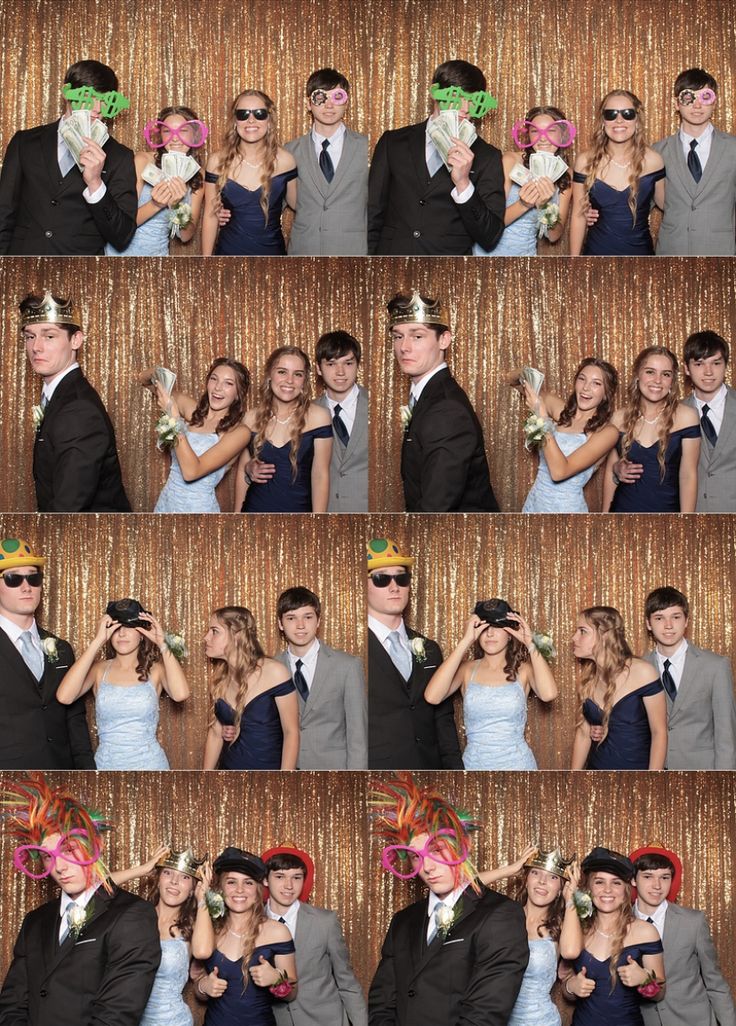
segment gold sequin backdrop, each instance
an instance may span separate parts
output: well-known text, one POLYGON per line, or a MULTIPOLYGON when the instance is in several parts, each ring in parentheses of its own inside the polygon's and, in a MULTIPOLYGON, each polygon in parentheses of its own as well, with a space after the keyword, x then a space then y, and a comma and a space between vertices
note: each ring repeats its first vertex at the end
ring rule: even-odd
MULTIPOLYGON (((680 855, 685 869, 678 903, 703 910, 710 924, 722 970, 733 992, 736 987, 732 866, 736 853, 735 806, 731 774, 625 774, 513 773, 497 774, 444 772, 436 774, 415 774, 418 783, 432 785, 458 805, 477 815, 482 825, 474 855, 477 865, 485 869, 515 861, 528 840, 549 848, 559 844, 566 853, 583 856, 596 844, 627 853, 647 843, 662 844, 680 855)), ((369 903, 373 914, 373 962, 378 961, 382 939, 393 912, 421 896, 422 888, 378 873, 381 845, 371 842, 372 879, 369 903)), ((554 988, 565 1026, 571 1021, 571 1007, 554 988)), ((505 891, 504 882, 493 885, 496 890, 505 891)))
MULTIPOLYGON (((106 843, 105 860, 113 871, 147 860, 161 839, 181 849, 190 844, 199 855, 208 850, 213 859, 228 844, 258 853, 280 844, 293 844, 312 854, 316 870, 311 902, 337 911, 359 981, 367 987, 371 967, 368 902, 374 881, 367 865, 367 822, 364 809, 365 777, 354 773, 231 774, 89 773, 45 774, 50 784, 67 786, 72 793, 109 816, 115 826, 106 843)), ((0 831, 0 889, 4 919, 0 942, 0 980, 4 977, 12 957, 12 945, 25 913, 59 892, 47 883, 30 881, 12 869, 13 845, 4 831, 0 831)), ((203 1020, 204 1007, 187 988, 188 998, 198 1024, 203 1020)), ((142 886, 135 881, 125 887, 140 892, 142 886)))
MULTIPOLYGON (((520 611, 534 629, 551 634, 559 652, 552 664, 559 691, 558 699, 547 705, 530 696, 527 737, 541 769, 569 768, 578 705, 576 696, 577 668, 569 649, 578 611, 592 605, 612 605, 621 611, 631 646, 637 654, 648 651, 643 612, 647 592, 663 585, 679 588, 689 597, 691 608, 689 636, 693 644, 713 650, 735 661, 734 606, 736 551, 736 519, 671 515, 664 520, 655 516, 523 516, 453 515, 403 516, 367 517, 366 536, 394 538, 415 557, 411 603, 406 622, 438 642, 447 656, 462 639, 467 621, 477 600, 499 595, 520 611)), ((456 699, 457 719, 461 723, 461 700, 456 699)))
POLYGON ((163 105, 189 103, 213 130, 205 152, 218 147, 231 100, 245 85, 263 88, 276 100, 281 137, 288 140, 308 130, 303 90, 307 77, 317 66, 337 66, 352 81, 351 127, 368 134, 373 146, 383 130, 423 120, 428 112, 428 88, 435 65, 452 57, 467 59, 482 66, 499 107, 484 122, 480 133, 501 149, 511 149, 511 126, 532 105, 554 102, 579 128, 580 147, 586 144, 598 100, 612 88, 632 88, 645 103, 648 137, 656 141, 676 128, 671 85, 682 68, 704 66, 719 80, 721 98, 716 122, 727 131, 732 131, 736 77, 736 8, 719 0, 689 0, 664 6, 660 0, 627 0, 612 7, 610 0, 578 0, 572 5, 549 0, 522 0, 511 6, 485 0, 461 4, 447 0, 379 0, 335 6, 334 0, 271 0, 269 4, 245 5, 235 0, 213 0, 204 7, 189 0, 150 0, 143 17, 134 17, 126 0, 71 0, 6 0, 0 11, 0 37, 5 41, 1 73, 0 147, 3 151, 14 131, 56 119, 60 110, 60 91, 66 66, 83 57, 95 57, 114 67, 132 107, 116 121, 115 136, 134 149, 143 148, 142 127, 163 105))
MULTIPOLYGON (((399 407, 408 401, 409 381, 398 369, 386 332, 386 301, 397 291, 418 288, 426 295, 443 297, 449 305, 455 338, 447 358, 452 371, 467 392, 483 426, 492 482, 502 511, 520 511, 537 470, 537 458, 524 450, 522 426, 528 408, 502 378, 511 368, 530 365, 545 371, 550 389, 566 397, 572 389, 575 369, 582 358, 594 355, 610 361, 620 372, 618 403, 624 402, 629 374, 638 351, 652 344, 665 344, 681 359, 684 340, 693 331, 712 329, 732 340, 736 337, 736 309, 733 301, 736 278, 734 262, 702 259, 664 260, 652 257, 626 260, 583 258, 557 260, 523 259, 372 259, 368 279, 372 304, 374 349, 370 377, 372 451, 385 459, 387 472, 373 475, 371 509, 404 509, 399 469, 402 438, 399 407)), ((598 473, 586 491, 590 510, 600 510, 602 473, 598 473)))
MULTIPOLYGON (((0 358, 0 451, 18 472, 4 478, 0 508, 7 510, 36 510, 31 468, 34 434, 30 408, 39 401, 41 383, 31 370, 18 334, 18 302, 28 291, 48 289, 63 297, 72 296, 80 307, 86 338, 79 360, 106 404, 115 427, 125 484, 134 511, 152 510, 169 469, 169 458, 155 450, 154 425, 160 411, 151 394, 133 380, 139 370, 161 363, 179 374, 178 387, 197 398, 204 392, 206 372, 215 356, 230 355, 244 362, 252 373, 248 406, 256 404, 262 370, 269 352, 283 344, 299 345, 313 359, 315 345, 321 333, 341 327, 367 343, 369 298, 362 280, 365 260, 309 259, 282 260, 267 258, 245 262, 221 258, 191 260, 82 258, 76 260, 5 258, 0 263, 1 330, 5 341, 0 358)), ((217 490, 222 511, 232 511, 234 476, 231 471, 217 490)))
MULTIPOLYGON (((0 515, 0 537, 24 536, 47 557, 41 625, 70 642, 79 656, 93 639, 108 601, 130 595, 138 599, 159 618, 165 628, 182 633, 191 653, 184 665, 191 691, 190 698, 180 706, 162 696, 159 737, 175 770, 200 767, 211 705, 208 696, 209 670, 201 644, 213 609, 226 605, 245 605, 253 612, 262 644, 269 655, 280 648, 274 607, 283 589, 303 584, 320 595, 323 607, 321 635, 326 643, 361 656, 364 649, 365 618, 364 595, 355 575, 356 552, 362 555, 364 539, 360 519, 343 516, 223 516, 7 515, 0 515)), ((89 719, 93 723, 92 700, 88 699, 89 719)))

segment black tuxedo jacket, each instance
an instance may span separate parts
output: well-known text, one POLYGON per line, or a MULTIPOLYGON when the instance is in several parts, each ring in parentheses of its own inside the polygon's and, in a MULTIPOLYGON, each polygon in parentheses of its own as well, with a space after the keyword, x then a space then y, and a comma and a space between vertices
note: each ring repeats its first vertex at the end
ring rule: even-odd
MULTIPOLYGON (((63 677, 75 660, 73 651, 68 642, 57 638, 58 658, 52 663, 47 655, 42 679, 37 682, 5 631, 0 628, 0 707, 3 711, 4 728, 0 734, 0 769, 95 769, 86 719, 83 698, 68 706, 62 705, 55 698, 56 691, 63 677)), ((43 630, 38 630, 42 639, 54 636, 43 630)))
POLYGON ((102 255, 107 241, 120 250, 126 248, 136 229, 137 195, 133 152, 111 137, 104 146, 106 157, 102 173, 107 192, 98 203, 90 204, 82 196, 86 185, 76 164, 62 179, 57 156, 58 122, 15 133, 7 148, 0 176, 0 255, 102 255))
POLYGON ((113 426, 99 395, 82 374, 81 369, 74 369, 61 380, 46 408, 42 423, 36 434, 33 457, 33 473, 39 512, 129 512, 131 507, 123 486, 113 426))
POLYGON ((401 457, 401 473, 407 512, 498 512, 499 508, 491 485, 482 428, 468 397, 447 369, 441 369, 429 380, 422 391, 404 435, 401 457))
POLYGON ((123 890, 115 888, 110 896, 101 888, 95 893, 90 917, 76 940, 69 936, 58 945, 60 899, 48 902, 26 915, 15 944, 13 960, 0 994, 0 1026, 133 1026, 137 1026, 149 997, 161 956, 157 918, 153 905, 123 890))
MULTIPOLYGON (((369 745, 368 764, 370 769, 463 769, 451 698, 438 705, 431 705, 424 700, 424 691, 431 677, 442 661, 442 653, 435 640, 425 639, 425 660, 420 663, 415 657, 410 680, 405 681, 394 665, 379 639, 369 630, 369 669, 368 674, 369 696, 369 745)), ((414 631, 407 629, 409 638, 422 637, 414 631)))
POLYGON ((438 935, 428 946, 426 942, 428 901, 424 899, 394 914, 383 945, 381 959, 369 991, 369 1026, 506 1026, 519 991, 529 955, 524 912, 519 904, 485 888, 478 895, 469 887, 462 896, 458 917, 443 941, 438 935))
POLYGON ((386 132, 379 139, 372 157, 369 178, 368 211, 368 253, 387 255, 468 255, 477 241, 485 250, 492 250, 503 232, 505 206, 504 175, 500 151, 480 138, 473 143, 474 160, 469 175, 476 190, 467 202, 458 205, 450 195, 454 186, 445 164, 430 178, 425 158, 426 122, 386 132))

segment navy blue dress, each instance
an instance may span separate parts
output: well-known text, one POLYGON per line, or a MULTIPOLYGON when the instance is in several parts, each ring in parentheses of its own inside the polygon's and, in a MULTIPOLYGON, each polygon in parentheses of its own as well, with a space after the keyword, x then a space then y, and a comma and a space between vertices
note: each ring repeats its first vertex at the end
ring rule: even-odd
MULTIPOLYGON (((577 999, 571 1026, 644 1026, 640 1008, 641 1003, 647 999, 642 998, 635 987, 625 986, 618 978, 612 992, 608 959, 600 961, 584 948, 574 963, 576 974, 585 966, 587 978, 594 981, 597 985, 589 997, 577 999)), ((625 945, 617 962, 618 966, 625 965, 629 955, 640 964, 642 955, 660 954, 664 951, 661 940, 625 945)))
MULTIPOLYGON (((242 958, 233 962, 217 949, 205 963, 208 974, 217 966, 219 978, 228 981, 228 987, 219 998, 209 998, 203 1026, 275 1026, 275 1019, 272 1009, 273 998, 268 987, 258 987, 251 979, 243 990, 242 958)), ((273 956, 295 953, 293 940, 256 945, 248 964, 250 968, 258 963, 260 955, 273 964, 273 956)))
MULTIPOLYGON (((615 189, 599 179, 595 180, 589 194, 590 205, 600 212, 597 222, 588 229, 582 254, 601 256, 640 256, 653 255, 654 249, 649 227, 649 213, 656 183, 666 177, 665 168, 643 175, 639 180, 635 224, 629 204, 629 187, 622 190, 615 189)), ((573 172, 573 182, 585 183, 587 175, 581 172, 573 172)))
MULTIPOLYGON (((659 513, 680 511, 679 478, 683 439, 700 438, 700 425, 692 425, 675 431, 670 434, 665 452, 665 477, 660 481, 660 466, 658 461, 659 441, 645 447, 634 439, 627 458, 630 462, 643 464, 644 469, 640 478, 629 484, 619 484, 616 489, 610 511, 620 513, 659 513)), ((616 449, 621 453, 623 434, 620 434, 616 449)))
MULTIPOLYGON (((618 700, 612 707, 608 722, 608 733, 603 741, 592 743, 586 765, 586 769, 605 770, 646 770, 649 766, 651 735, 644 699, 663 691, 663 683, 658 679, 641 686, 618 700)), ((582 707, 584 718, 590 724, 596 726, 601 725, 603 717, 602 711, 595 701, 587 697, 582 707)))
MULTIPOLYGON (((264 214, 260 204, 262 189, 250 190, 228 178, 221 193, 222 205, 232 212, 230 221, 220 229, 214 254, 240 256, 285 255, 286 251, 281 226, 281 216, 287 183, 297 177, 297 168, 273 176, 270 190, 268 220, 264 224, 264 214)), ((219 175, 206 171, 205 182, 216 184, 219 175)))
MULTIPOLYGON (((218 768, 238 770, 265 769, 277 770, 281 768, 283 741, 283 733, 276 698, 295 692, 294 683, 289 679, 271 687, 246 703, 240 722, 240 734, 231 744, 224 744, 218 768)), ((224 699, 218 698, 215 704, 215 716, 222 725, 231 726, 234 722, 234 710, 224 699)))
POLYGON ((315 439, 333 437, 332 425, 328 424, 304 432, 301 436, 297 453, 297 477, 292 481, 292 466, 290 460, 291 442, 287 441, 283 446, 276 447, 269 441, 265 442, 259 457, 262 462, 274 464, 277 468, 272 478, 263 484, 253 483, 248 488, 241 512, 269 513, 312 512, 311 479, 315 439))

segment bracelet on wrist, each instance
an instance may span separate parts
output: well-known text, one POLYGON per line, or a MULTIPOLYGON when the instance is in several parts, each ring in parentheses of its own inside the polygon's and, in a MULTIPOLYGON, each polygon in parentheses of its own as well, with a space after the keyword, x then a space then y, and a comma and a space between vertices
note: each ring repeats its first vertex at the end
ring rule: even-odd
POLYGON ((576 995, 569 989, 568 985, 568 981, 569 977, 563 980, 563 989, 568 996, 572 998, 576 998, 576 995))

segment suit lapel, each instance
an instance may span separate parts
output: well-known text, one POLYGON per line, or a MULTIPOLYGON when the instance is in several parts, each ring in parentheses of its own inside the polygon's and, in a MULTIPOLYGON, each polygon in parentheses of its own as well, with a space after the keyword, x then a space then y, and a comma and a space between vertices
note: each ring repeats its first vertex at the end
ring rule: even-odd
MULTIPOLYGON (((114 896, 115 890, 109 895, 101 885, 87 904, 87 910, 92 904, 92 911, 86 922, 79 939, 84 940, 94 935, 90 933, 95 922, 107 912, 109 903, 114 896)), ((69 934, 61 946, 57 944, 58 932, 55 936, 52 931, 51 938, 54 949, 52 957, 48 963, 47 974, 50 975, 57 967, 74 949, 76 942, 69 934)), ((57 923, 56 925, 57 931, 60 924, 58 915, 59 911, 58 903, 55 907, 57 923)))
MULTIPOLYGON (((40 693, 43 676, 41 682, 37 681, 33 674, 29 669, 20 653, 4 630, 0 629, 0 652, 10 664, 11 668, 19 678, 25 680, 40 693)), ((44 663, 44 675, 46 668, 46 660, 44 663)))
MULTIPOLYGON (((406 693, 410 694, 409 682, 405 680, 396 668, 388 653, 376 635, 369 628, 369 664, 374 664, 382 676, 390 679, 391 686, 400 685, 406 693)), ((414 636, 412 632, 408 632, 410 637, 414 636)))
MULTIPOLYGON (((428 925, 427 918, 428 904, 423 907, 424 914, 423 923, 425 934, 420 934, 421 948, 420 956, 415 966, 414 975, 418 975, 426 966, 443 948, 444 940, 437 934, 428 946, 424 942, 428 925)), ((479 896, 468 886, 456 903, 455 908, 461 905, 457 916, 448 936, 453 937, 463 922, 474 912, 479 896)))
POLYGON ((320 168, 315 150, 311 131, 304 137, 304 143, 307 149, 306 160, 309 175, 315 188, 323 198, 327 197, 330 187, 325 178, 320 168))
POLYGON ((718 166, 725 156, 725 146, 723 141, 720 136, 719 132, 714 130, 710 151, 707 163, 701 177, 700 182, 696 184, 695 195, 697 196, 705 190, 709 185, 712 179, 716 178, 719 174, 719 170, 718 166))
POLYGON ((419 187, 419 195, 422 196, 432 189, 437 179, 442 176, 442 167, 431 180, 426 161, 426 129, 427 121, 415 126, 409 140, 409 149, 419 187))
POLYGON ((68 373, 59 383, 55 390, 46 408, 43 420, 39 431, 37 437, 44 435, 44 429, 48 429, 49 426, 68 400, 68 396, 74 391, 75 384, 83 377, 81 369, 78 367, 68 373))
POLYGON ((699 651, 688 643, 684 665, 676 700, 671 704, 670 719, 670 724, 682 710, 691 704, 697 697, 700 681, 698 670, 699 651))
POLYGON ((733 436, 736 429, 736 392, 732 388, 728 388, 724 409, 724 413, 719 434, 713 452, 719 454, 724 451, 730 451, 733 444, 733 436))
POLYGON ((66 178, 62 180, 58 160, 58 132, 59 120, 46 127, 40 141, 43 165, 48 176, 50 195, 55 196, 66 188, 68 181, 74 174, 74 169, 70 170, 66 178))
POLYGON ((670 163, 673 167, 677 178, 680 184, 688 195, 694 198, 698 185, 693 178, 687 166, 679 133, 678 131, 671 137, 670 144, 670 163))
POLYGON ((331 194, 337 190, 348 173, 348 170, 354 159, 357 151, 357 144, 350 132, 346 130, 343 142, 343 146, 341 156, 332 181, 328 186, 328 193, 331 194))
POLYGON ((359 391, 356 408, 356 412, 353 424, 353 429, 350 434, 348 444, 345 450, 346 455, 352 454, 360 441, 361 445, 367 429, 368 400, 366 390, 359 386, 359 391))
POLYGON ((295 945, 298 943, 302 950, 309 950, 311 933, 313 925, 309 907, 301 902, 297 915, 294 939, 295 945))

